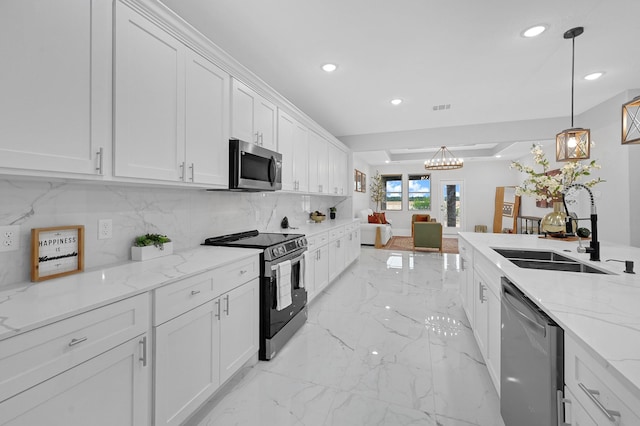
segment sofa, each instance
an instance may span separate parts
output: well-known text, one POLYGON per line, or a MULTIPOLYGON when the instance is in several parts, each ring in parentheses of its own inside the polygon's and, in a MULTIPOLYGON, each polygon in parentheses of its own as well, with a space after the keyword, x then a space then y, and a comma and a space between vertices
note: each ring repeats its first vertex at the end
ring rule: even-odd
POLYGON ((358 212, 358 217, 360 220, 360 228, 361 244, 366 245, 375 245, 377 229, 380 229, 381 244, 385 245, 392 236, 392 226, 388 218, 386 224, 381 224, 369 223, 368 217, 374 214, 372 209, 364 209, 358 212))

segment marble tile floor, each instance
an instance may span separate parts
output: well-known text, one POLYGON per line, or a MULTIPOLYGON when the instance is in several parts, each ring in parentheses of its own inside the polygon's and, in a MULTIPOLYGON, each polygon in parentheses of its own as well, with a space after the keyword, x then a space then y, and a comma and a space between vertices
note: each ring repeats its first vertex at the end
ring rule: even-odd
POLYGON ((274 359, 245 369, 204 409, 211 411, 190 424, 201 426, 255 425, 346 426, 354 425, 502 426, 498 399, 460 303, 458 292, 460 257, 454 254, 398 252, 363 247, 361 257, 309 305, 309 320, 274 359))

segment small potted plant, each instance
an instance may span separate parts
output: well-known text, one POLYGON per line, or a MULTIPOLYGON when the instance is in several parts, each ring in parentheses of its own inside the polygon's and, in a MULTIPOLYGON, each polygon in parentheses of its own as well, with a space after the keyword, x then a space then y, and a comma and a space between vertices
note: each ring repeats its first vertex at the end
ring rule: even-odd
POLYGON ((131 250, 132 261, 142 261, 151 259, 172 254, 173 252, 173 244, 170 239, 166 235, 156 234, 145 234, 135 238, 131 250))
POLYGON ((337 210, 336 207, 330 207, 329 209, 330 215, 330 219, 334 219, 336 218, 336 214, 337 210))

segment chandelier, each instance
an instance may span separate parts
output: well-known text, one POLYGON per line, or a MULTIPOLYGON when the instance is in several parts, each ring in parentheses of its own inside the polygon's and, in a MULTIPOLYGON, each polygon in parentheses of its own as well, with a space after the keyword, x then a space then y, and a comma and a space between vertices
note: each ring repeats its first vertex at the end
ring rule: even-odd
POLYGON ((444 146, 441 147, 434 155, 430 160, 425 161, 424 165, 425 169, 430 170, 449 170, 458 169, 463 167, 463 159, 457 158, 444 146))
POLYGON ((571 124, 572 128, 567 129, 556 135, 556 161, 573 161, 586 159, 590 158, 590 129, 573 128, 574 114, 574 79, 575 57, 575 38, 584 32, 584 27, 576 27, 565 32, 563 38, 572 40, 572 69, 571 92, 571 124))

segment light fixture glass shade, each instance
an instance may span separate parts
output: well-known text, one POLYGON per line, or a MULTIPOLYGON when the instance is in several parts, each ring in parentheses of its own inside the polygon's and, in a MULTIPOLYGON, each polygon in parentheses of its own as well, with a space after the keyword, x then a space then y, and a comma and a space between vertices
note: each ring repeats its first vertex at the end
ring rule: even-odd
POLYGON ((430 160, 425 161, 424 165, 425 169, 430 170, 447 170, 458 169, 463 167, 463 159, 454 157, 452 153, 444 146, 442 146, 430 160))
POLYGON ((591 144, 590 137, 590 129, 572 128, 563 131, 556 135, 556 161, 573 161, 589 159, 590 157, 590 148, 591 144))
POLYGON ((640 95, 622 106, 622 144, 640 144, 640 95))

